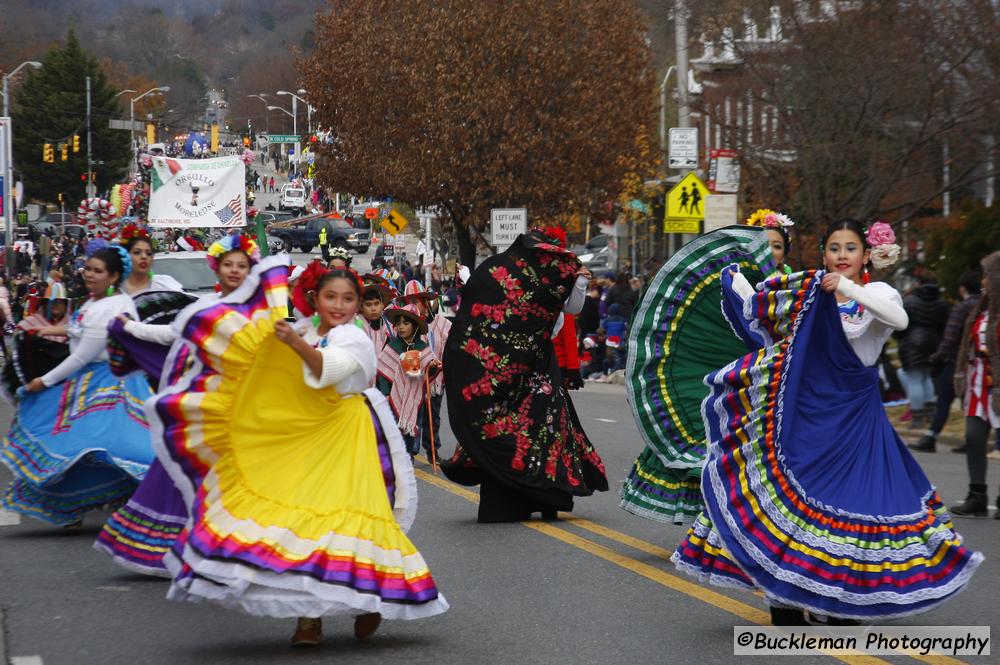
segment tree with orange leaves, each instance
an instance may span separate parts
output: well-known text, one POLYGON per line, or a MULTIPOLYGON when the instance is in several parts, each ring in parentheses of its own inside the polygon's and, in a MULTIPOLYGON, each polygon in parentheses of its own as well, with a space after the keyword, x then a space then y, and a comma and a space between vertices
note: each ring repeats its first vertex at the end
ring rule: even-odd
POLYGON ((616 198, 636 149, 635 136, 652 115, 652 75, 642 18, 630 0, 513 0, 499 4, 471 0, 332 0, 330 11, 317 17, 315 54, 300 63, 303 84, 314 107, 313 124, 332 130, 333 141, 320 148, 319 180, 332 189, 397 198, 418 206, 437 206, 457 233, 461 263, 475 265, 475 236, 485 230, 492 207, 526 207, 531 219, 552 219, 563 213, 586 212, 592 204, 616 198))

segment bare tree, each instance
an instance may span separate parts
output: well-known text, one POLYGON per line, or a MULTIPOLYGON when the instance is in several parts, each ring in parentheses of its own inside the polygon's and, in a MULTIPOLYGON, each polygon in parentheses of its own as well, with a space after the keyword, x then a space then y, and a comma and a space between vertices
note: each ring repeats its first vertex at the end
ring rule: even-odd
POLYGON ((898 222, 924 214, 947 192, 957 194, 977 182, 997 175, 991 161, 996 154, 987 138, 995 132, 1000 99, 997 45, 998 9, 987 0, 958 3, 945 0, 865 2, 780 2, 780 25, 768 26, 772 1, 734 3, 743 14, 729 13, 709 25, 709 32, 724 41, 733 56, 726 82, 734 97, 743 100, 743 113, 725 115, 718 104, 702 110, 724 127, 729 143, 740 150, 748 200, 792 209, 806 226, 844 217, 866 219, 881 215, 898 222), (757 23, 778 31, 780 40, 753 35, 757 23), (725 28, 743 23, 740 37, 725 28))
POLYGON ((334 141, 321 149, 320 180, 335 189, 361 194, 389 195, 417 206, 436 206, 446 214, 458 236, 462 263, 475 264, 472 230, 483 231, 491 207, 525 206, 534 220, 590 209, 592 203, 616 198, 628 167, 624 157, 637 153, 636 136, 651 117, 652 80, 642 18, 630 0, 515 0, 498 4, 468 0, 332 0, 329 12, 317 17, 317 52, 301 64, 302 81, 315 107, 314 122, 332 130, 334 141))

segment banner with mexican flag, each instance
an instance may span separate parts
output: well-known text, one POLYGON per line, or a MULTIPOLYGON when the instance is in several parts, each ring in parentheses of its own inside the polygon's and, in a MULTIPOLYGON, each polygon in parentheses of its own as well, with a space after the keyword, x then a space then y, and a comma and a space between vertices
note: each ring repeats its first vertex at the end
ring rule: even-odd
POLYGON ((183 160, 157 156, 152 158, 150 198, 148 221, 151 227, 191 228, 196 227, 234 227, 247 225, 245 194, 245 163, 235 156, 210 159, 183 160))

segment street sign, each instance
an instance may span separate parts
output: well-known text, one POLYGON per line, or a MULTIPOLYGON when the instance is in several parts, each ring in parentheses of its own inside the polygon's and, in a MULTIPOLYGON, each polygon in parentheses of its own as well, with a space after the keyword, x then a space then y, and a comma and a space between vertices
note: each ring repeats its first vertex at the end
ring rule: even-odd
POLYGON ((710 161, 707 187, 713 192, 732 193, 739 193, 740 169, 737 159, 738 154, 735 150, 725 149, 712 149, 710 153, 710 161))
POLYGON ((700 233, 700 224, 705 215, 705 202, 709 195, 708 190, 694 173, 688 173, 667 193, 664 220, 664 233, 700 233))
POLYGON ((664 233, 687 234, 697 234, 701 232, 701 221, 696 219, 668 219, 664 221, 664 233))
POLYGON ((513 244, 517 237, 527 231, 527 213, 525 208, 518 208, 514 209, 491 209, 491 243, 497 251, 501 251, 513 244))
POLYGON ((379 209, 375 207, 369 207, 364 210, 364 215, 365 219, 370 220, 376 219, 378 215, 379 209))
POLYGON ((143 131, 145 128, 145 123, 142 121, 134 121, 114 119, 109 119, 109 128, 114 129, 130 131, 143 131))
POLYGON ((665 217, 672 219, 691 219, 700 220, 704 219, 704 201, 711 193, 694 173, 687 173, 668 193, 665 217))
POLYGON ((704 232, 707 233, 728 226, 737 224, 737 202, 738 196, 734 194, 713 194, 705 200, 704 232))
POLYGON ((394 235, 400 234, 408 225, 408 220, 401 214, 395 210, 390 210, 387 216, 381 220, 381 227, 388 233, 394 235))
POLYGON ((268 136, 268 141, 272 144, 294 144, 300 142, 300 137, 296 135, 273 134, 268 136))
POLYGON ((698 128, 669 128, 668 155, 668 168, 691 169, 698 167, 698 128))

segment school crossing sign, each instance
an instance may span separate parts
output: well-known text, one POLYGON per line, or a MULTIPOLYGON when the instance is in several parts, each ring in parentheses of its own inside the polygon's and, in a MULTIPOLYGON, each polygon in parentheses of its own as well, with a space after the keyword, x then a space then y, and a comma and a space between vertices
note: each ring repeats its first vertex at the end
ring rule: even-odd
POLYGON ((666 200, 664 224, 664 233, 699 233, 701 224, 705 216, 705 200, 711 194, 707 188, 694 173, 688 173, 667 193, 666 200))

